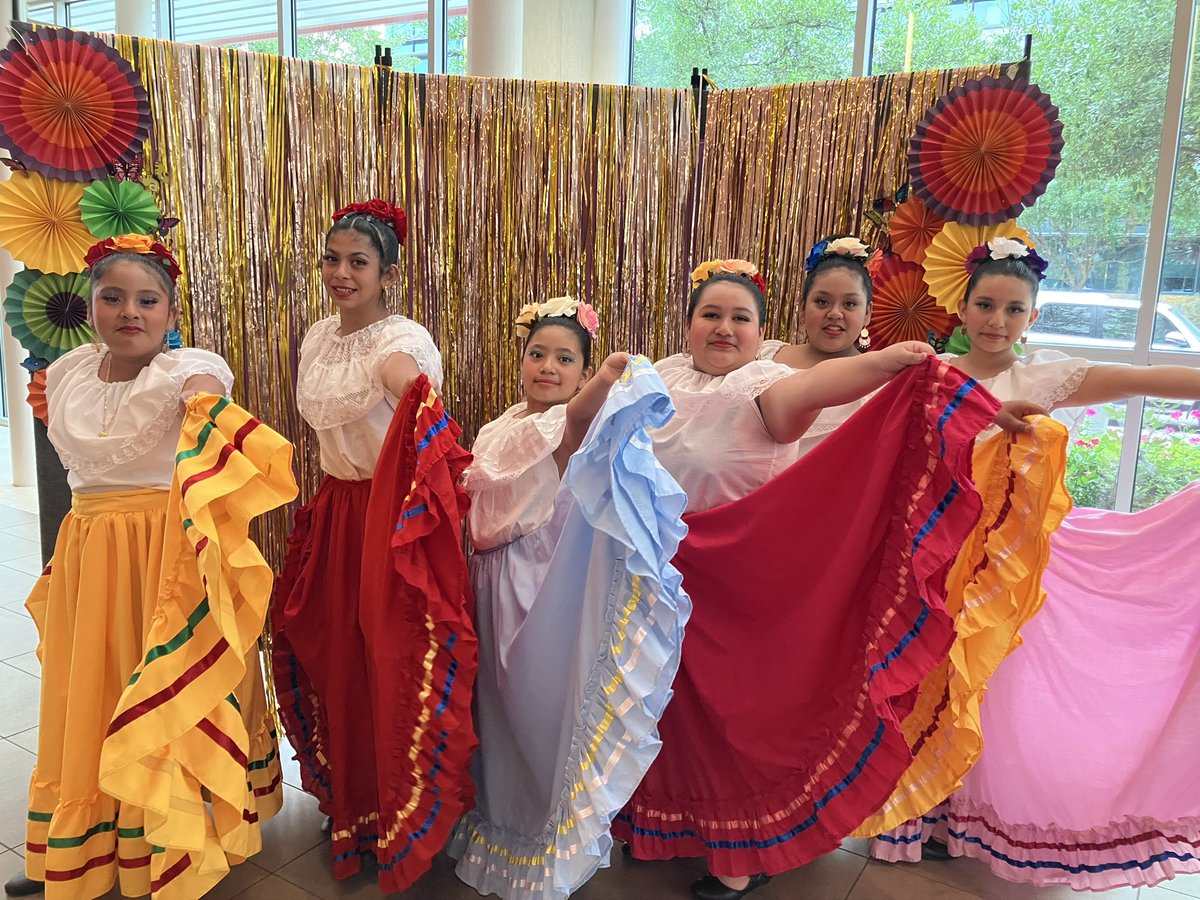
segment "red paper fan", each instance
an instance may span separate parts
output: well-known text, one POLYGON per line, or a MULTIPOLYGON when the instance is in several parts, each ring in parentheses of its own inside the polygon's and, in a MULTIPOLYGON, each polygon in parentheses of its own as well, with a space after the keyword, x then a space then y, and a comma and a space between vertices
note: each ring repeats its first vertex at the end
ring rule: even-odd
POLYGON ((918 264, 923 263, 928 248, 945 223, 945 219, 933 212, 917 197, 910 197, 907 201, 899 206, 890 221, 888 228, 893 249, 903 260, 918 264))
POLYGON ((893 255, 884 260, 873 280, 873 298, 871 318, 868 328, 872 350, 907 340, 926 341, 932 331, 934 338, 946 337, 958 322, 958 317, 947 312, 930 295, 924 280, 924 271, 922 267, 893 255))
POLYGON ((0 53, 0 144, 29 167, 48 176, 67 181, 90 181, 107 177, 107 166, 117 160, 128 160, 138 153, 149 134, 150 114, 146 92, 130 65, 112 48, 97 39, 68 29, 45 29, 14 40, 0 53))
POLYGON ((992 224, 1015 217, 1045 191, 1061 159, 1063 141, 1058 109, 1038 87, 1021 80, 987 78, 966 83, 940 99, 917 126, 909 154, 909 173, 913 192, 922 198, 933 212, 950 220, 976 225, 992 224))

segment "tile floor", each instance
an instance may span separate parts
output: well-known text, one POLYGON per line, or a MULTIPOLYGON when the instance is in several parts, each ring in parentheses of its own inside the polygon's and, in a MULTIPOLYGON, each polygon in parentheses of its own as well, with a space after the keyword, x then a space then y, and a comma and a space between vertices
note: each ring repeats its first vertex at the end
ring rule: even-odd
MULTIPOLYGON (((39 678, 35 629, 22 604, 41 566, 37 538, 36 494, 33 489, 11 487, 7 428, 0 426, 0 882, 23 867, 23 828, 27 782, 36 749, 39 678)), ((752 895, 757 900, 1055 900, 1082 896, 1064 888, 1035 889, 1000 881, 975 861, 926 862, 915 866, 891 866, 867 860, 867 841, 847 840, 842 848, 802 868, 779 877, 752 895)), ((282 813, 264 826, 265 848, 257 857, 235 869, 208 897, 247 900, 297 900, 379 897, 379 892, 370 874, 338 883, 332 878, 327 847, 319 831, 321 819, 314 801, 299 789, 298 769, 293 763, 285 769, 286 799, 282 813)), ((583 900, 688 900, 688 884, 704 871, 702 862, 638 863, 613 852, 612 867, 601 871, 575 896, 583 900)), ((432 871, 401 897, 411 900, 468 900, 480 896, 455 878, 451 861, 439 857, 432 871)), ((1200 875, 1153 888, 1121 889, 1103 895, 1114 900, 1180 900, 1200 897, 1200 875)))

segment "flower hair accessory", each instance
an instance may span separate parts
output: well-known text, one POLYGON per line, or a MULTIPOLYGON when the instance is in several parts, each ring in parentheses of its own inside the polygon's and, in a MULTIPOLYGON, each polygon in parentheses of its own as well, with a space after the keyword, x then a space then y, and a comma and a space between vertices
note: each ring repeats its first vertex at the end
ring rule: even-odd
POLYGON ((807 258, 804 267, 806 273, 811 273, 822 260, 828 256, 840 256, 857 260, 865 266, 869 265, 872 255, 868 247, 860 239, 853 237, 840 237, 832 240, 828 239, 823 240, 814 245, 807 258))
POLYGON ((971 251, 963 262, 967 272, 973 275, 979 265, 988 260, 1019 259, 1034 272, 1039 281, 1044 279, 1048 263, 1035 250, 1019 240, 1006 237, 997 237, 971 251))
POLYGON ((767 284, 757 267, 752 263, 743 259, 714 259, 700 263, 689 275, 693 290, 705 281, 718 274, 728 274, 744 276, 754 284, 764 296, 767 291, 767 284))
POLYGON ((154 257, 161 264, 174 284, 182 272, 177 261, 164 245, 146 235, 134 234, 127 234, 106 239, 93 245, 84 257, 84 263, 89 270, 102 259, 115 254, 129 253, 154 257))
POLYGON ((403 209, 380 199, 372 199, 364 203, 352 203, 336 211, 331 218, 334 223, 349 215, 358 214, 371 217, 389 226, 394 232, 400 244, 404 244, 407 234, 407 220, 403 209))
POLYGON ((588 303, 566 296, 551 299, 541 303, 531 303, 523 305, 515 322, 515 331, 518 337, 524 338, 528 337, 535 322, 542 318, 565 317, 574 317, 593 340, 598 334, 599 319, 593 307, 588 303))

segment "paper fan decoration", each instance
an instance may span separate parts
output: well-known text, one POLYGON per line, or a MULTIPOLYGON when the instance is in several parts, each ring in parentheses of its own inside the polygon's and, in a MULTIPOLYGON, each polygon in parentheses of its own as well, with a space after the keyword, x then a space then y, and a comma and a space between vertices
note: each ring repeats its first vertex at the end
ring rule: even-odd
POLYGON ((79 204, 84 190, 83 184, 51 180, 33 172, 13 172, 9 181, 0 183, 0 244, 28 267, 51 273, 66 274, 83 270, 84 256, 96 240, 82 221, 79 204))
POLYGON ((999 223, 1016 216, 1045 191, 1060 161, 1063 141, 1058 109, 1038 87, 1022 80, 988 78, 969 82, 940 98, 917 127, 909 153, 909 174, 913 192, 922 198, 933 212, 950 220, 976 225, 999 223))
POLYGON ((84 190, 80 205, 82 220, 93 235, 100 240, 125 234, 150 234, 158 225, 161 214, 152 194, 141 183, 107 178, 88 185, 84 190))
POLYGON ((17 274, 8 288, 4 302, 4 316, 15 337, 30 354, 52 361, 69 351, 93 339, 93 333, 87 322, 89 281, 86 275, 79 273, 67 275, 47 274, 26 268, 17 274))
POLYGON ((888 226, 888 232, 893 250, 905 261, 920 264, 924 262, 926 252, 933 239, 939 232, 945 223, 945 219, 933 212, 917 197, 910 197, 907 201, 899 206, 893 215, 888 226))
POLYGON ((105 177, 112 161, 128 159, 139 151, 149 134, 150 112, 146 93, 136 73, 115 50, 99 40, 80 32, 60 28, 39 30, 30 35, 16 38, 0 53, 0 144, 31 169, 59 179, 85 182, 105 177))
POLYGON ((33 410, 34 416, 40 420, 43 424, 48 426, 48 404, 46 396, 46 370, 42 369, 32 373, 26 400, 33 410))
POLYGON ((937 303, 949 312, 957 314, 960 303, 964 297, 969 275, 965 268, 965 260, 972 250, 997 237, 1019 238, 1031 247, 1036 246, 1026 231, 1012 219, 997 225, 987 226, 965 225, 949 221, 934 238, 927 250, 924 263, 925 281, 930 293, 937 303))
POLYGON ((936 339, 947 336, 958 321, 957 316, 949 313, 930 296, 924 280, 924 269, 893 254, 884 260, 873 277, 873 298, 871 318, 868 328, 872 348, 876 349, 907 340, 926 341, 931 331, 936 339))

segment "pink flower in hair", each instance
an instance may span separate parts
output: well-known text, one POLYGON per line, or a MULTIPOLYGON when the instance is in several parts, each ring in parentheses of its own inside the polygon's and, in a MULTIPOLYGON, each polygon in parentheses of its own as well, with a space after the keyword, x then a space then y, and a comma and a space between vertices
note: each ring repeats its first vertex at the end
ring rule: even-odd
POLYGON ((585 302, 580 302, 578 306, 577 316, 577 320, 582 327, 587 331, 591 338, 595 339, 598 333, 599 323, 598 316, 592 306, 585 302))

